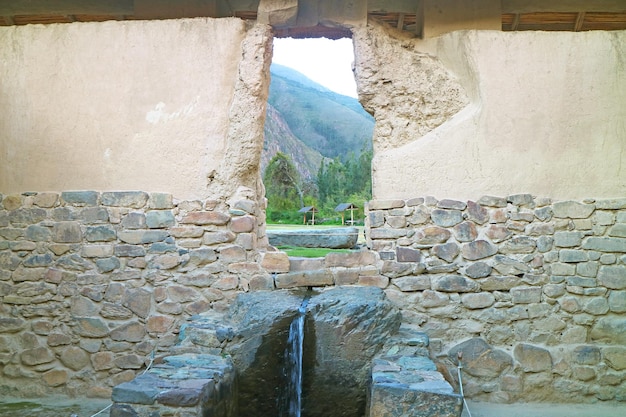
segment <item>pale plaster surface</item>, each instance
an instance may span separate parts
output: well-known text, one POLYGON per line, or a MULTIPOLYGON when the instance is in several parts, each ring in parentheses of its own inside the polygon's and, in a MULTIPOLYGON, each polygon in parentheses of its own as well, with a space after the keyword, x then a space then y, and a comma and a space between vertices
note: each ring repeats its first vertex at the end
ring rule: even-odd
POLYGON ((209 174, 219 168, 225 153, 230 111, 242 54, 241 45, 246 35, 246 24, 238 18, 216 19, 199 18, 180 20, 108 22, 17 26, 0 28, 0 181, 0 192, 80 190, 153 190, 173 193, 176 198, 202 198, 207 196, 209 174))
MULTIPOLYGON (((449 198, 476 199, 483 195, 504 195, 527 193, 559 199, 609 198, 623 196, 626 192, 626 53, 623 47, 626 43, 626 31, 572 33, 568 32, 541 32, 459 31, 428 40, 394 39, 403 49, 390 49, 389 55, 378 49, 377 61, 357 57, 365 50, 362 46, 368 38, 375 43, 384 37, 376 27, 368 27, 366 37, 361 30, 355 38, 357 76, 360 98, 363 85, 407 82, 406 57, 398 56, 396 50, 412 55, 415 66, 431 65, 434 57, 450 76, 441 80, 457 79, 470 103, 437 127, 424 134, 410 124, 405 127, 395 125, 393 130, 385 132, 387 145, 376 147, 373 165, 373 199, 407 198, 418 195, 445 196, 449 198), (363 74, 388 77, 363 81, 363 74)), ((396 109, 390 107, 389 103, 378 103, 374 113, 394 115, 413 102, 416 95, 407 94, 403 103, 395 103, 396 109)), ((459 93, 454 89, 422 86, 423 77, 416 77, 412 88, 417 92, 428 88, 445 93, 438 99, 445 100, 459 93)), ((381 141, 379 125, 389 124, 389 118, 377 118, 374 144, 381 141)))

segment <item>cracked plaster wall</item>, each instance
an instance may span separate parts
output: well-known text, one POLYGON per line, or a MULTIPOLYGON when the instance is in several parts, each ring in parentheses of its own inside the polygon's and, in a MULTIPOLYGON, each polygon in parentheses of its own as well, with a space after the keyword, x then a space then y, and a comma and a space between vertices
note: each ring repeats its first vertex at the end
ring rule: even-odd
POLYGON ((626 75, 622 45, 626 42, 626 31, 569 33, 477 31, 457 31, 426 40, 412 38, 371 23, 367 28, 354 29, 357 80, 359 96, 365 108, 375 115, 373 178, 373 199, 403 198, 417 194, 469 199, 484 195, 503 195, 526 192, 558 199, 609 198, 623 195, 626 191, 626 173, 622 167, 626 161, 624 153, 626 130, 626 75))

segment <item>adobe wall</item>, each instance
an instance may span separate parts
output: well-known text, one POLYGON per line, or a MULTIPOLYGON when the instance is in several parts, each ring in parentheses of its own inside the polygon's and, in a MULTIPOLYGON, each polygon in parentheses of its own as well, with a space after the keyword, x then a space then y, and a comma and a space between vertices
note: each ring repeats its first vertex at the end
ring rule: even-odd
POLYGON ((0 192, 7 193, 83 190, 146 190, 172 193, 177 199, 214 198, 229 197, 241 184, 257 191, 259 174, 255 158, 260 154, 269 75, 266 69, 271 51, 271 40, 267 27, 247 28, 245 22, 236 18, 214 19, 195 19, 14 26, 0 28, 0 85, 0 152, 3 162, 0 166, 0 192))
POLYGON ((415 195, 442 195, 448 198, 467 200, 482 195, 505 195, 527 193, 559 199, 610 198, 626 194, 625 148, 626 128, 626 75, 623 45, 626 41, 626 31, 586 32, 540 32, 458 31, 421 41, 370 22, 368 27, 354 29, 357 81, 359 97, 365 108, 375 116, 373 175, 373 195, 375 199, 405 198, 415 195))

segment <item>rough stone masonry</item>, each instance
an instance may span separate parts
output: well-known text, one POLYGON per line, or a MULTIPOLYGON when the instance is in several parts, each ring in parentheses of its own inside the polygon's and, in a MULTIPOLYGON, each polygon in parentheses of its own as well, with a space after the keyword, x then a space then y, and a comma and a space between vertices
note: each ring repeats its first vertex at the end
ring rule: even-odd
POLYGON ((259 250, 262 220, 254 216, 258 204, 244 198, 223 209, 214 201, 174 201, 171 195, 162 193, 73 191, 60 193, 32 193, 0 196, 0 390, 1 394, 38 395, 53 393, 109 397, 113 386, 133 379, 155 355, 166 353, 177 342, 180 325, 189 317, 208 310, 225 311, 239 292, 308 286, 360 285, 381 287, 402 312, 404 323, 420 326, 429 336, 431 353, 455 387, 456 352, 464 352, 466 394, 472 398, 499 402, 540 400, 590 402, 598 400, 626 401, 626 199, 555 201, 524 194, 501 197, 482 197, 476 201, 438 200, 432 197, 369 202, 367 217, 368 250, 304 261, 288 260, 284 254, 259 250))

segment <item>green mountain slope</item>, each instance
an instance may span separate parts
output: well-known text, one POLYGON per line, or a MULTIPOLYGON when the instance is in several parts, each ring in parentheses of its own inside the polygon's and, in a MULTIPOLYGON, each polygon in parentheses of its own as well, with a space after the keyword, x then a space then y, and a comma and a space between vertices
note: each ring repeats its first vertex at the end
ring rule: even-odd
POLYGON ((265 131, 265 143, 262 169, 266 166, 267 161, 278 151, 291 155, 304 178, 315 177, 323 156, 329 158, 345 158, 351 153, 358 156, 364 147, 371 148, 371 140, 374 123, 373 117, 365 112, 356 99, 335 93, 307 78, 299 72, 283 66, 272 64, 270 89, 268 101, 268 110, 265 131), (308 150, 319 152, 320 157, 313 156, 308 150), (296 149, 296 153, 291 152, 296 149))

